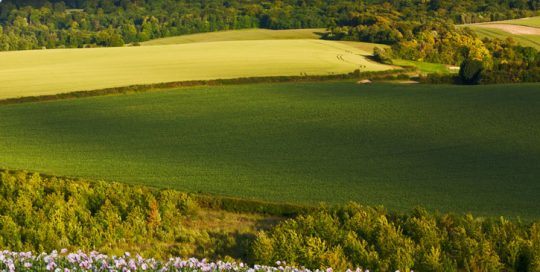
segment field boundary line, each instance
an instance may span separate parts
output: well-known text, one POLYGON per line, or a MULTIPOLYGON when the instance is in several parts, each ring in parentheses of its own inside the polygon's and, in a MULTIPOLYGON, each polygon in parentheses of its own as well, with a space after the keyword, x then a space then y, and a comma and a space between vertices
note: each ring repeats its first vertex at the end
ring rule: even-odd
POLYGON ((186 87, 207 86, 236 85, 272 83, 303 82, 331 81, 336 80, 348 80, 372 77, 377 77, 395 75, 410 72, 416 69, 408 68, 380 71, 363 72, 359 70, 346 74, 314 75, 309 75, 305 74, 298 76, 280 76, 258 77, 246 77, 227 79, 201 80, 179 81, 149 84, 142 84, 91 90, 86 90, 38 96, 28 96, 0 99, 0 105, 15 104, 48 101, 72 99, 79 98, 136 93, 186 87))

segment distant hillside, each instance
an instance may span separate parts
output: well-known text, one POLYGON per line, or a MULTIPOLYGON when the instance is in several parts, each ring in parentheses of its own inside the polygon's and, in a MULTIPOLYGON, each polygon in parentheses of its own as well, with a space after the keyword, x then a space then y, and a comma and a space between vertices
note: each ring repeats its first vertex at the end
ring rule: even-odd
MULTIPOLYGON (((281 40, 304 39, 315 39, 320 40, 322 35, 327 32, 325 28, 317 28, 315 29, 298 29, 282 30, 260 29, 253 29, 235 30, 212 32, 184 35, 156 39, 141 43, 142 46, 155 45, 164 45, 181 44, 201 42, 239 41, 260 40, 281 40)), ((339 43, 354 47, 355 48, 362 51, 364 55, 372 55, 374 47, 388 48, 388 45, 364 42, 350 41, 338 41, 339 43)))
POLYGON ((223 31, 183 35, 156 39, 141 43, 143 45, 157 45, 178 44, 198 42, 234 41, 249 40, 267 40, 290 39, 321 39, 321 34, 327 31, 323 28, 319 28, 315 29, 299 29, 281 30, 259 29, 249 29, 239 30, 223 31))
POLYGON ((472 24, 460 26, 461 27, 467 27, 475 31, 480 37, 503 39, 511 38, 523 46, 528 46, 540 49, 540 17, 536 17, 526 18, 514 20, 500 21, 488 23, 472 24))
POLYGON ((526 26, 540 28, 540 16, 536 16, 538 17, 528 17, 519 19, 502 21, 499 23, 501 23, 526 26))
POLYGON ((359 69, 363 71, 377 71, 393 69, 395 67, 374 62, 364 57, 372 53, 339 42, 303 39, 296 40, 229 41, 170 45, 112 48, 38 50, 7 52, 0 52, 0 98, 57 94, 59 93, 143 84, 183 81, 221 79, 247 77, 320 75, 344 74, 359 69))

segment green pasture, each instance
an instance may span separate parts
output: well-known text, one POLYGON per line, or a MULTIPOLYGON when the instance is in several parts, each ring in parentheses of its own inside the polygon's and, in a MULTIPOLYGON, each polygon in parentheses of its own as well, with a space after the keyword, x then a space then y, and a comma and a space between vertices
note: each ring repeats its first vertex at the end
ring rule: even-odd
POLYGON ((185 35, 156 39, 141 43, 141 45, 165 45, 190 43, 207 42, 230 41, 255 40, 270 40, 293 39, 319 39, 322 33, 327 31, 323 28, 319 29, 301 29, 281 30, 259 29, 248 29, 224 31, 201 33, 185 35))
POLYGON ((482 27, 482 25, 465 25, 475 31, 481 38, 487 37, 493 39, 497 38, 498 39, 504 40, 508 38, 511 38, 518 43, 524 46, 528 46, 533 47, 540 50, 540 35, 513 34, 499 29, 489 28, 482 27))
POLYGON ((446 74, 451 73, 455 73, 458 71, 453 71, 449 69, 448 65, 435 63, 432 63, 416 61, 400 59, 393 59, 392 62, 394 65, 403 66, 410 66, 418 68, 419 71, 426 74, 431 73, 446 74))
POLYGON ((124 95, 6 105, 0 107, 0 168, 23 169, 58 175, 126 182, 180 190, 271 201, 314 204, 319 202, 342 203, 352 200, 371 205, 384 205, 391 210, 407 210, 419 204, 433 210, 463 212, 470 211, 480 215, 540 217, 540 181, 540 84, 479 86, 411 85, 384 84, 360 85, 350 82, 316 82, 203 87, 197 87, 124 95))
POLYGON ((540 28, 540 16, 536 16, 538 17, 532 17, 517 19, 513 20, 501 21, 501 23, 519 25, 540 28))
POLYGON ((220 79, 246 77, 279 76, 323 75, 349 73, 357 69, 364 71, 378 71, 395 68, 368 60, 365 56, 372 53, 339 42, 318 40, 303 39, 295 40, 228 41, 171 45, 111 48, 41 50, 4 52, 0 52, 0 99, 27 96, 47 95, 73 91, 90 90, 131 85, 181 81, 220 79))
MULTIPOLYGON (((141 43, 142 46, 155 45, 166 45, 191 43, 210 42, 233 41, 262 40, 279 40, 302 39, 320 39, 322 33, 327 32, 323 27, 319 29, 299 29, 281 30, 259 29, 251 29, 235 30, 212 32, 192 34, 156 39, 141 43)), ((349 41, 336 41, 336 42, 350 46, 360 50, 368 54, 372 54, 374 47, 386 48, 390 47, 387 45, 363 42, 349 41)))

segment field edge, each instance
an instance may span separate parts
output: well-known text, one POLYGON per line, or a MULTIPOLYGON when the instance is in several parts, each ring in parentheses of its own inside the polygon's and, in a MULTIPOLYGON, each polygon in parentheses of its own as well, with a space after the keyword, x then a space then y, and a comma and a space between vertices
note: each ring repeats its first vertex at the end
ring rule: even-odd
POLYGON ((396 75, 413 71, 417 68, 410 67, 398 68, 395 69, 380 71, 361 72, 357 70, 346 74, 322 75, 283 76, 247 77, 243 77, 228 79, 196 80, 180 81, 146 84, 141 84, 90 90, 75 91, 55 94, 32 96, 25 96, 0 99, 0 105, 27 103, 70 99, 90 97, 136 93, 155 91, 183 87, 210 86, 234 85, 273 83, 302 82, 308 82, 364 79, 368 77, 380 77, 396 75))

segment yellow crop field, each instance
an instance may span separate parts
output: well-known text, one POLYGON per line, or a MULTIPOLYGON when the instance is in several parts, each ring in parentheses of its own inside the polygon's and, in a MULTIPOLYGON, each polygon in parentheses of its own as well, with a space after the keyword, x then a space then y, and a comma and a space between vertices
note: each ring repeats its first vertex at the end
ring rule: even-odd
POLYGON ((319 29, 297 29, 281 30, 259 29, 248 29, 212 32, 192 34, 156 39, 141 43, 143 45, 161 45, 178 44, 200 42, 234 41, 247 40, 265 40, 288 39, 321 39, 319 34, 327 31, 322 28, 319 29))
MULTIPOLYGON (((290 29, 282 30, 260 29, 247 29, 211 32, 176 36, 151 40, 140 44, 144 46, 166 45, 207 42, 232 41, 261 40, 280 40, 303 39, 313 39, 320 40, 322 33, 326 32, 326 29, 322 28, 315 28, 311 29, 290 29)), ((389 48, 390 46, 383 44, 370 43, 366 42, 348 41, 335 41, 337 42, 351 46, 371 54, 375 47, 384 48, 389 48)))
POLYGON ((326 75, 351 72, 356 69, 363 71, 377 71, 390 69, 394 67, 372 62, 364 57, 372 53, 338 42, 308 39, 298 40, 272 40, 236 41, 114 48, 40 50, 5 52, 0 52, 0 98, 31 96, 132 85, 179 81, 219 79, 262 76, 326 75))

